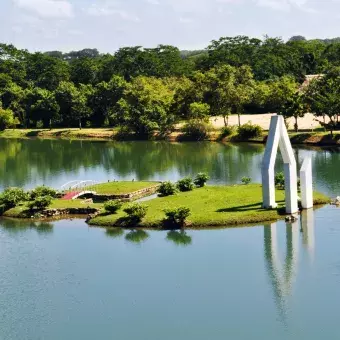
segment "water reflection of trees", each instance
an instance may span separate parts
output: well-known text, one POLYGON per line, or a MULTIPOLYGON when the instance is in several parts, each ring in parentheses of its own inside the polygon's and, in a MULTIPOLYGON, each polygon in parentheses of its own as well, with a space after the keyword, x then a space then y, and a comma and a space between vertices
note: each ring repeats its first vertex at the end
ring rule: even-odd
POLYGON ((110 237, 111 238, 118 238, 124 235, 124 230, 121 228, 107 228, 106 231, 106 236, 110 237))
POLYGON ((126 234, 125 237, 126 240, 132 243, 141 243, 145 241, 149 238, 149 234, 145 231, 140 229, 138 230, 133 230, 126 234))
POLYGON ((255 169, 259 172, 263 146, 259 145, 228 145, 207 142, 199 143, 136 142, 102 142, 51 140, 18 140, 0 139, 0 159, 2 163, 0 170, 0 186, 24 186, 34 181, 47 182, 51 179, 67 173, 73 178, 80 169, 92 169, 97 167, 102 168, 104 173, 112 175, 113 171, 119 177, 127 177, 143 180, 154 178, 163 179, 173 176, 172 180, 177 180, 178 176, 193 175, 201 171, 208 171, 213 181, 224 182, 238 182, 243 175, 251 176, 255 169))
POLYGON ((187 246, 191 244, 192 242, 192 238, 183 230, 179 231, 168 231, 166 239, 169 241, 171 241, 177 245, 183 246, 187 246))
POLYGON ((33 229, 40 234, 48 234, 53 232, 53 223, 52 223, 45 221, 34 221, 23 219, 25 220, 15 219, 5 218, 1 218, 0 223, 1 221, 1 227, 9 234, 13 234, 13 235, 22 233, 27 231, 33 229))

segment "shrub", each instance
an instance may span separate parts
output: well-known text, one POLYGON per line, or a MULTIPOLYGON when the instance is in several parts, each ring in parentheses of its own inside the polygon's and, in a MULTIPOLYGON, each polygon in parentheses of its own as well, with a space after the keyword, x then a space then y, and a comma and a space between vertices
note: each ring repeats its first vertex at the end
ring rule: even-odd
POLYGON ((195 103, 191 103, 189 107, 189 112, 190 118, 194 119, 198 119, 207 120, 209 119, 210 106, 208 104, 199 102, 193 102, 195 103))
POLYGON ((208 174, 206 173, 198 173, 195 178, 194 180, 194 184, 198 187, 204 187, 206 183, 210 178, 208 174))
POLYGON ((14 188, 9 188, 5 189, 3 193, 0 196, 0 204, 4 205, 6 208, 10 208, 14 207, 21 201, 27 200, 27 194, 22 190, 24 189, 12 187, 14 188))
POLYGON ((241 139, 246 139, 259 137, 262 135, 263 129, 258 125, 254 125, 249 122, 248 123, 241 125, 238 129, 238 137, 241 139))
POLYGON ((43 185, 44 186, 39 186, 32 190, 30 194, 30 198, 31 200, 35 200, 37 197, 46 196, 51 196, 52 198, 56 197, 57 193, 58 192, 54 189, 43 185))
POLYGON ((222 128, 220 133, 220 137, 221 139, 232 135, 235 133, 235 126, 226 126, 222 128))
POLYGON ((184 132, 186 136, 192 138, 190 139, 199 140, 203 140, 207 139, 212 128, 211 124, 203 120, 193 119, 187 122, 184 127, 184 132))
POLYGON ((177 208, 171 209, 166 209, 164 210, 166 217, 166 221, 173 225, 177 225, 182 226, 184 225, 185 221, 190 215, 190 209, 185 207, 181 207, 177 208))
POLYGON ((242 177, 241 182, 246 185, 247 185, 251 182, 251 178, 249 177, 242 177))
POLYGON ((192 191, 194 188, 194 184, 192 180, 192 178, 188 177, 182 179, 177 182, 177 188, 182 192, 192 191))
POLYGON ((173 195, 175 194, 177 190, 175 185, 169 181, 161 183, 161 184, 157 191, 158 192, 160 196, 168 196, 173 195))
POLYGON ((110 212, 108 213, 115 214, 122 206, 122 202, 117 200, 110 200, 104 203, 104 207, 105 211, 110 212))
POLYGON ((133 224, 136 224, 140 223, 145 216, 147 212, 147 206, 136 203, 132 203, 125 208, 124 211, 128 216, 129 218, 129 222, 133 224))
POLYGON ((51 203, 52 201, 52 197, 48 195, 44 196, 42 196, 36 197, 34 201, 31 201, 28 205, 31 210, 32 210, 35 208, 39 209, 40 210, 47 208, 51 203))
POLYGON ((279 172, 275 174, 274 182, 275 180, 275 186, 279 188, 284 189, 285 185, 285 181, 284 174, 283 172, 279 172))

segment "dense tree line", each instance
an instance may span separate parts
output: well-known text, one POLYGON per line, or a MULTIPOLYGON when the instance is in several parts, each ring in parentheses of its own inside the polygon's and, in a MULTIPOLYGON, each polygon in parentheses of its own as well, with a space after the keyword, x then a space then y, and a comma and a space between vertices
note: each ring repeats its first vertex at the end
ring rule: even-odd
POLYGON ((129 47, 120 49, 114 54, 101 54, 95 49, 87 49, 65 53, 58 51, 35 53, 17 49, 13 45, 0 44, 0 129, 13 126, 30 127, 120 126, 127 132, 147 135, 157 131, 162 134, 170 133, 179 120, 201 120, 210 115, 222 115, 227 126, 229 114, 272 112, 280 112, 288 116, 300 117, 309 108, 319 116, 328 115, 334 127, 337 121, 337 106, 335 101, 337 97, 340 60, 340 40, 307 40, 299 35, 286 42, 279 38, 265 37, 261 39, 237 36, 212 41, 205 51, 181 51, 174 46, 161 45, 156 48, 129 47), (327 74, 322 80, 318 78, 302 98, 299 91, 306 74, 327 74), (332 98, 325 99, 326 93, 334 86, 332 98), (332 112, 330 112, 328 99, 332 101, 332 112), (319 100, 322 96, 323 106, 319 100))

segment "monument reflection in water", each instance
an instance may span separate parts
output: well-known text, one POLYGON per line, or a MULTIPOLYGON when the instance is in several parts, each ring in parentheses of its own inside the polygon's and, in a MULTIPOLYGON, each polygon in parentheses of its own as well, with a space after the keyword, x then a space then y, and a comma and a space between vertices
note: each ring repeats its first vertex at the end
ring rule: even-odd
POLYGON ((285 324, 288 306, 287 298, 291 295, 293 286, 298 270, 299 245, 300 233, 302 233, 302 244, 307 250, 309 255, 310 261, 313 261, 315 248, 314 221, 314 209, 309 209, 301 212, 301 216, 299 221, 286 224, 286 250, 284 262, 282 262, 279 253, 277 230, 277 223, 264 224, 264 252, 268 275, 270 279, 273 288, 274 298, 281 319, 285 324))

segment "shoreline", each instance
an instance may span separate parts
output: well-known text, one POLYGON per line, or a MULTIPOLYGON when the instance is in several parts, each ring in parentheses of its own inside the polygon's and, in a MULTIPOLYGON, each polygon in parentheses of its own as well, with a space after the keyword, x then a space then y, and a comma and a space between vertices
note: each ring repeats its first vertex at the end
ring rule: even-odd
MULTIPOLYGON (((224 138, 220 138, 220 131, 215 130, 210 133, 207 139, 199 140, 189 137, 178 131, 172 133, 165 138, 154 137, 149 139, 141 138, 137 136, 131 135, 121 138, 115 129, 103 128, 84 129, 80 130, 76 128, 68 129, 60 129, 7 129, 0 132, 0 138, 5 139, 19 139, 64 140, 95 141, 105 142, 110 141, 124 142, 125 141, 153 141, 176 142, 211 142, 234 143, 248 143, 265 144, 267 137, 267 131, 259 138, 240 139, 235 135, 224 138)), ((332 137, 329 132, 312 132, 302 131, 297 133, 293 132, 289 132, 289 136, 292 144, 295 145, 325 146, 340 147, 340 133, 334 133, 332 137)))

